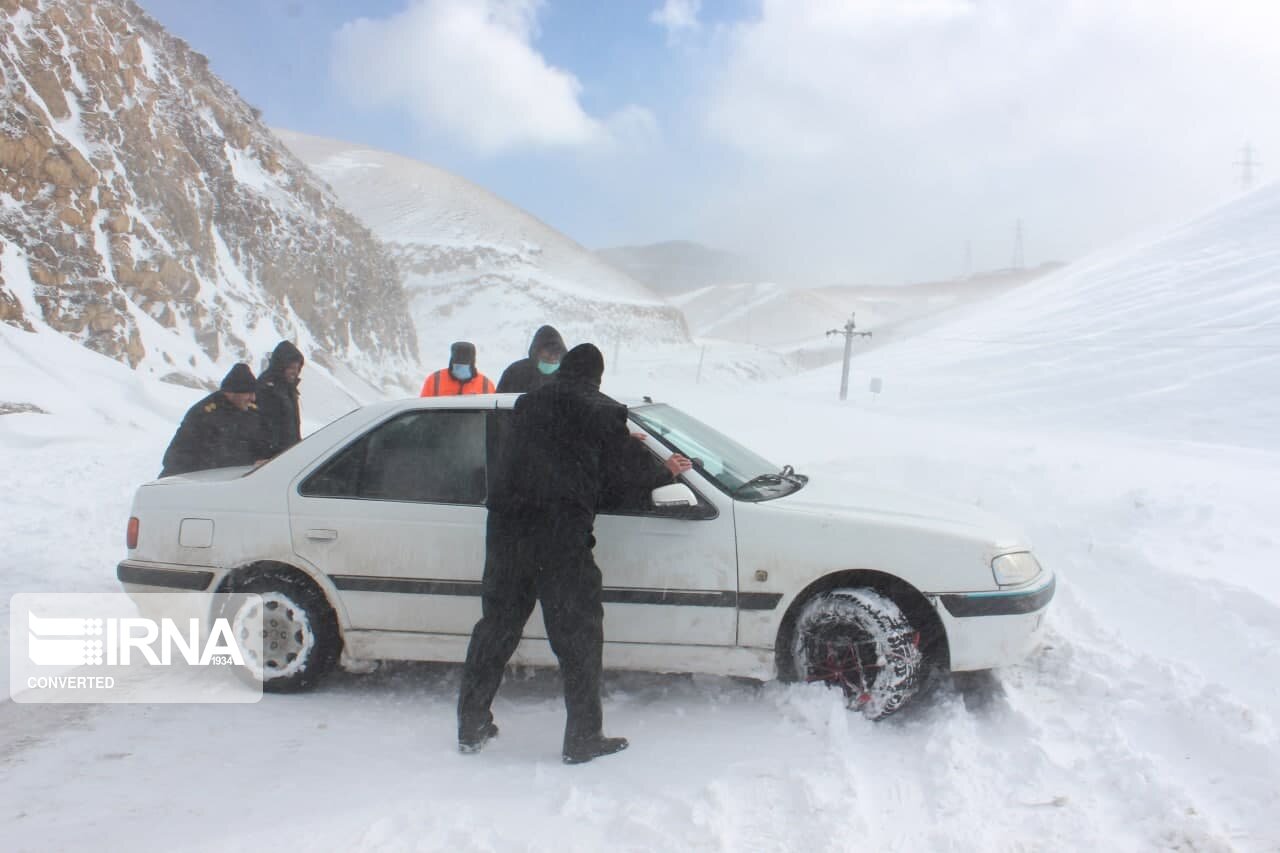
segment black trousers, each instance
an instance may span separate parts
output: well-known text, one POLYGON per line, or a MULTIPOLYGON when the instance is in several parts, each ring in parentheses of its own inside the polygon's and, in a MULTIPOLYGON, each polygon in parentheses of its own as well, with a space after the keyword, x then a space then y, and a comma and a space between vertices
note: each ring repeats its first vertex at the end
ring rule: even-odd
POLYGON ((481 620, 473 628, 462 678, 458 710, 460 736, 477 730, 492 721, 491 703, 498 690, 506 664, 514 652, 536 601, 541 603, 547 635, 560 666, 564 685, 566 712, 565 744, 589 739, 602 733, 602 713, 600 691, 603 637, 602 578, 593 556, 592 517, 581 513, 531 518, 506 516, 491 510, 488 517, 481 620))

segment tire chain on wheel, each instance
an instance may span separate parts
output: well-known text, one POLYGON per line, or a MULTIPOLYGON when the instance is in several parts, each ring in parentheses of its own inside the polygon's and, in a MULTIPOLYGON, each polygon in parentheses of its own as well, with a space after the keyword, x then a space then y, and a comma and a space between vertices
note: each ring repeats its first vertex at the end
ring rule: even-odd
POLYGON ((808 678, 813 663, 809 658, 808 640, 829 635, 832 631, 847 628, 852 636, 842 646, 858 656, 859 649, 870 644, 875 648, 875 667, 866 667, 862 673, 868 677, 867 696, 850 695, 850 704, 870 719, 881 719, 900 709, 917 690, 924 662, 918 647, 918 634, 900 608, 890 599, 870 589, 834 589, 817 596, 804 605, 797 619, 792 648, 796 677, 803 680, 808 678))

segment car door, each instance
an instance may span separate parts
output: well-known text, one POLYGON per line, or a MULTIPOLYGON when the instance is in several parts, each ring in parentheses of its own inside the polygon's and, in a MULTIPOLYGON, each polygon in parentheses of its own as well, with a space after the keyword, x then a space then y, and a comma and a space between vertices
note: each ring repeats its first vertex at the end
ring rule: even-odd
POLYGON ((484 561, 485 495, 485 411, 429 408, 404 412, 372 428, 301 476, 290 491, 291 530, 294 552, 330 576, 341 595, 353 628, 468 635, 480 615, 480 583, 484 561))
POLYGON ((707 497, 712 490, 692 471, 681 479, 692 488, 699 501, 697 507, 657 508, 651 503, 597 515, 595 556, 603 574, 606 641, 614 642, 733 646, 737 639, 737 569, 734 522, 731 506, 719 507, 707 497))
MULTIPOLYGON (((682 478, 698 495, 697 507, 655 508, 647 492, 638 492, 626 507, 599 513, 595 521, 595 557, 603 575, 604 626, 606 642, 733 646, 737 639, 737 572, 734 524, 731 501, 720 494, 708 499, 712 490, 694 471, 682 478)), ((497 449, 508 429, 509 411, 493 411, 490 458, 497 458, 497 449)), ((535 615, 526 626, 525 637, 545 637, 541 616, 535 615)), ((648 440, 647 445, 657 464, 671 452, 656 441, 648 440)))

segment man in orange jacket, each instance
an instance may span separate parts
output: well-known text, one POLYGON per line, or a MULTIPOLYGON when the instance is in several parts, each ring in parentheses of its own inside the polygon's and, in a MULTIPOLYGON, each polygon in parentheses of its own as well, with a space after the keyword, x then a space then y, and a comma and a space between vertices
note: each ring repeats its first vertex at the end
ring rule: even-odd
POLYGON ((449 366, 428 376, 424 382, 420 397, 461 395, 468 394, 488 394, 496 392, 493 382, 476 370, 476 346, 472 343, 463 341, 452 344, 449 366))

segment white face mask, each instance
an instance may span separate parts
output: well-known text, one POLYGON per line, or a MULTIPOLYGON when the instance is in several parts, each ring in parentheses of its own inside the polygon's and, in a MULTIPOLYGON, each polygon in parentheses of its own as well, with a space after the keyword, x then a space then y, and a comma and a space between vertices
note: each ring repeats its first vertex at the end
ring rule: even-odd
POLYGON ((453 364, 450 369, 450 373, 457 381, 465 383, 474 377, 474 370, 471 365, 465 364, 453 364))

